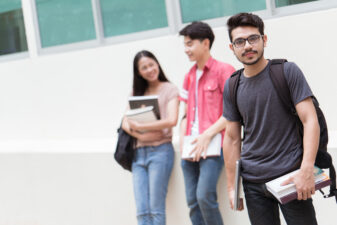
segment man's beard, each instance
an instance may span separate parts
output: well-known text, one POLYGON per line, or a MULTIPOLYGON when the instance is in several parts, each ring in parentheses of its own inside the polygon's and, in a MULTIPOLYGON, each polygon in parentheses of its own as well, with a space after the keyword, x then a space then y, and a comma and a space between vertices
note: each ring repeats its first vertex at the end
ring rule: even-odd
MULTIPOLYGON (((262 51, 260 56, 258 56, 258 57, 255 61, 251 62, 246 62, 243 60, 242 60, 237 56, 236 56, 239 61, 245 65, 253 65, 260 61, 260 60, 263 56, 264 52, 264 49, 260 50, 262 51)), ((259 52, 255 51, 253 51, 257 53, 259 52)), ((247 52, 243 53, 244 54, 247 52)))

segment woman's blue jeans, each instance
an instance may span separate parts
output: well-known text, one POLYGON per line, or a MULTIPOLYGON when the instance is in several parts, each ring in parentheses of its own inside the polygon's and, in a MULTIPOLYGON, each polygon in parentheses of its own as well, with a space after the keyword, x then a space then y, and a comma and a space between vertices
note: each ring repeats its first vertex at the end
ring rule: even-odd
POLYGON ((165 206, 168 183, 172 171, 174 159, 174 151, 171 143, 166 143, 161 145, 152 147, 141 147, 136 150, 132 167, 133 180, 135 200, 136 202, 138 225, 166 225, 165 206))
POLYGON ((202 159, 198 162, 193 162, 185 160, 181 161, 182 170, 184 175, 185 189, 188 206, 190 209, 190 218, 193 225, 223 225, 221 214, 218 207, 217 198, 216 186, 224 163, 222 157, 208 157, 210 158, 202 159))

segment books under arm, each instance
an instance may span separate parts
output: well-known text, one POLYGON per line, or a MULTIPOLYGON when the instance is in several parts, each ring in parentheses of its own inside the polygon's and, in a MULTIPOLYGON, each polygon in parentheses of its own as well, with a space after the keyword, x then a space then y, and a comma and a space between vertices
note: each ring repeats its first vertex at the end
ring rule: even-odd
POLYGON ((157 120, 157 119, 153 110, 154 107, 152 106, 147 106, 149 107, 145 107, 134 109, 128 110, 125 115, 129 119, 136 121, 140 123, 152 122, 157 120))
POLYGON ((153 110, 158 120, 159 118, 160 120, 160 113, 158 101, 158 95, 153 95, 149 96, 130 96, 128 100, 129 100, 130 109, 135 109, 143 107, 152 106, 153 106, 153 110))
MULTIPOLYGON (((289 173, 273 180, 266 183, 267 190, 275 196, 281 204, 285 204, 295 199, 297 199, 297 193, 296 188, 294 183, 286 184, 288 185, 281 186, 282 183, 290 177, 292 176, 300 170, 296 170, 294 171, 289 173)), ((314 176, 315 178, 315 190, 318 190, 323 188, 331 184, 331 181, 328 175, 321 169, 315 166, 314 176)))
MULTIPOLYGON (((219 156, 221 155, 221 142, 222 138, 221 133, 217 133, 212 139, 208 146, 206 156, 219 156)), ((197 138, 197 136, 184 136, 183 147, 182 158, 185 159, 193 158, 195 155, 195 153, 191 154, 191 152, 194 148, 195 146, 196 145, 191 142, 197 138)), ((203 152, 202 157, 204 157, 205 156, 205 152, 203 152)))

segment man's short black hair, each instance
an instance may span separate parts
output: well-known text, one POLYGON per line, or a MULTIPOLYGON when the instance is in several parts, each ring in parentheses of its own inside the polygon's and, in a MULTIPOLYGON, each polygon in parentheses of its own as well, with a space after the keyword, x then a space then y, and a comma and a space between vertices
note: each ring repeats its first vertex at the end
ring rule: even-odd
POLYGON ((232 42, 232 33, 231 35, 232 30, 238 27, 243 26, 248 26, 258 28, 259 31, 261 35, 264 35, 264 24, 261 18, 258 16, 254 14, 250 13, 239 13, 235 15, 234 15, 228 19, 227 24, 230 41, 232 42))
POLYGON ((201 41, 208 39, 210 43, 209 46, 210 50, 211 49, 214 39, 214 34, 210 26, 206 23, 198 21, 195 21, 193 22, 182 29, 182 30, 178 33, 183 36, 187 36, 193 40, 195 40, 197 39, 201 41))

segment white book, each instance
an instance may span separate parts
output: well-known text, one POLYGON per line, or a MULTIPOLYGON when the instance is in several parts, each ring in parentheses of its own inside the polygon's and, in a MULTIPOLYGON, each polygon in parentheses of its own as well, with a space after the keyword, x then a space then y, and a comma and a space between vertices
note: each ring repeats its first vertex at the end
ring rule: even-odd
POLYGON ((234 209, 235 211, 239 210, 241 202, 240 200, 241 184, 241 160, 237 160, 236 163, 235 175, 235 179, 234 200, 234 209))
MULTIPOLYGON (((220 133, 219 133, 215 135, 209 144, 207 150, 206 156, 220 156, 221 154, 221 143, 222 137, 220 133)), ((182 158, 185 159, 193 158, 195 155, 195 153, 194 152, 191 156, 190 154, 193 149, 194 149, 195 146, 196 145, 191 143, 198 137, 196 136, 184 136, 183 150, 182 154, 182 158)), ((202 157, 206 155, 203 152, 202 157)))
MULTIPOLYGON (((297 198, 297 193, 296 188, 294 183, 286 184, 288 185, 281 186, 282 183, 290 177, 296 174, 299 170, 294 170, 296 171, 291 172, 273 180, 266 183, 267 190, 271 193, 278 199, 281 204, 284 204, 288 202, 297 198)), ((324 171, 317 167, 316 166, 314 171, 315 181, 315 189, 318 190, 329 185, 330 185, 331 181, 329 177, 324 171)))
POLYGON ((157 118, 153 110, 154 107, 152 106, 147 106, 149 107, 145 107, 134 109, 128 110, 126 113, 127 118, 141 123, 152 122, 157 120, 157 118))

